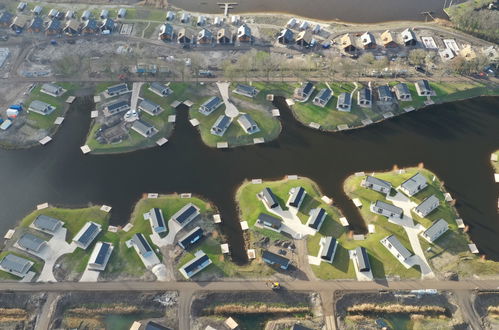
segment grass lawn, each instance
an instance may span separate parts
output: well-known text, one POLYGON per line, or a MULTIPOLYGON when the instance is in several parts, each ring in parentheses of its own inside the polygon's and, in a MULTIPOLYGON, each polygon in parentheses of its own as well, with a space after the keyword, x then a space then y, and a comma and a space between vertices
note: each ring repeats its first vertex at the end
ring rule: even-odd
MULTIPOLYGON (((206 96, 197 100, 190 110, 190 117, 195 118, 200 122, 199 129, 201 137, 204 143, 215 148, 218 142, 228 142, 229 147, 233 147, 253 144, 253 138, 263 138, 267 142, 275 139, 279 136, 282 127, 279 120, 273 117, 270 112, 262 109, 253 109, 249 107, 237 105, 240 112, 249 114, 253 118, 260 128, 259 132, 249 135, 243 130, 237 121, 237 118, 233 120, 230 126, 222 137, 217 136, 210 133, 211 128, 220 115, 224 114, 225 108, 224 104, 208 116, 203 115, 199 111, 199 106, 212 96, 206 96)), ((270 104, 265 99, 266 93, 260 92, 254 99, 231 93, 231 97, 248 102, 258 104, 270 104)), ((220 96, 218 90, 216 95, 220 96)), ((231 91, 233 86, 229 88, 231 91)))
POLYGON ((77 85, 69 83, 56 83, 60 86, 67 90, 64 94, 58 97, 54 97, 41 92, 40 90, 43 84, 39 84, 33 89, 25 103, 25 109, 27 110, 32 101, 37 100, 50 104, 56 108, 50 115, 43 115, 33 112, 29 112, 27 115, 28 122, 30 126, 41 129, 50 130, 55 127, 54 122, 57 117, 62 116, 69 105, 64 102, 67 98, 77 86, 77 85))
MULTIPOLYGON (((30 255, 26 253, 16 250, 15 252, 9 251, 4 251, 0 253, 0 260, 2 260, 6 255, 11 254, 27 259, 34 262, 33 266, 29 270, 32 271, 38 274, 40 274, 41 271, 43 267, 44 263, 41 259, 34 258, 30 255)), ((20 280, 20 278, 12 274, 0 270, 0 280, 20 280)))

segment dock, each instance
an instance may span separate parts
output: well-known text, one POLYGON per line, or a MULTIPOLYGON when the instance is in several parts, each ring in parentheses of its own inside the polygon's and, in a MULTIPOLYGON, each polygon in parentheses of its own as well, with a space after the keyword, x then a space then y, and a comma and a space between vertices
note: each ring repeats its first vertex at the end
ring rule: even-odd
POLYGON ((496 184, 497 183, 499 182, 499 173, 495 173, 494 176, 496 184))
POLYGON ((260 144, 265 143, 265 141, 263 137, 259 137, 261 138, 254 138, 253 140, 254 144, 260 144))
POLYGON ((148 199, 157 199, 159 196, 159 194, 157 193, 148 193, 147 196, 148 199))
POLYGON ((218 6, 222 8, 224 12, 224 16, 227 17, 228 17, 229 11, 231 9, 235 9, 233 8, 239 4, 237 3, 217 3, 218 6))
POLYGON ((221 223, 222 222, 220 214, 214 214, 213 216, 213 220, 215 224, 221 223))
POLYGON ((220 245, 222 254, 228 254, 230 252, 229 249, 229 245, 226 243, 220 245))
POLYGON ((278 117, 280 116, 280 112, 279 109, 272 109, 272 116, 274 117, 278 117))
POLYGON ((339 219, 342 226, 347 227, 349 226, 349 223, 346 217, 340 217, 339 219))
POLYGON ((195 118, 194 118, 190 120, 191 125, 194 127, 195 127, 199 126, 200 122, 195 118))
POLYGON ((63 122, 64 121, 64 117, 57 117, 54 122, 55 125, 61 125, 63 122))
POLYGON ((464 221, 460 218, 458 218, 457 220, 456 218, 456 223, 458 228, 460 229, 464 229, 465 227, 464 221))
POLYGON ((185 100, 183 103, 184 105, 190 108, 194 103, 190 100, 185 100))
POLYGON ((330 205, 332 204, 333 200, 327 196, 325 196, 325 195, 321 197, 321 200, 327 204, 330 205))
POLYGON ((342 125, 338 125, 337 128, 340 132, 341 131, 349 129, 349 128, 348 124, 340 124, 342 125))
POLYGON ((91 119, 94 119, 98 117, 98 110, 93 110, 90 115, 91 119))
POLYGON ((94 99, 94 103, 99 103, 101 101, 101 97, 99 95, 95 95, 97 96, 94 96, 93 101, 94 99))
POLYGON ((40 210, 45 209, 49 207, 49 205, 46 201, 46 203, 38 204, 37 206, 37 210, 40 210))
POLYGON ((91 150, 89 146, 87 145, 83 145, 85 146, 81 146, 80 148, 83 154, 87 154, 91 152, 91 150))
POLYGON ((228 142, 218 142, 217 144, 217 148, 219 149, 223 149, 228 148, 228 142))
POLYGON ((468 244, 469 249, 471 253, 476 254, 480 253, 479 252, 479 251, 476 245, 474 244, 468 244))
POLYGON ((357 177, 361 177, 365 176, 365 172, 361 171, 363 172, 356 172, 354 175, 357 177))
POLYGON ((161 147, 162 146, 168 142, 168 139, 167 139, 163 137, 163 138, 160 139, 156 141, 156 144, 161 147))
POLYGON ((384 112, 382 116, 386 119, 391 118, 395 115, 391 112, 386 112, 385 114, 384 112))
POLYGON ((251 260, 256 258, 256 254, 255 249, 248 249, 247 252, 248 259, 251 260))
POLYGON ((247 221, 244 221, 240 222, 241 229, 244 231, 249 229, 249 225, 248 225, 247 221))
POLYGON ((286 176, 287 180, 298 180, 299 176, 298 178, 298 175, 288 175, 286 176))
POLYGON ((289 98, 287 99, 286 100, 286 104, 289 106, 293 106, 295 104, 293 99, 289 98))
POLYGON ((375 225, 373 224, 368 224, 368 233, 371 234, 375 233, 375 225))
POLYGON ((402 109, 406 112, 410 112, 415 110, 415 108, 413 107, 405 107, 402 109))
POLYGON ((371 119, 363 119, 362 121, 361 119, 361 123, 365 126, 367 126, 374 123, 373 122, 371 119))
POLYGON ((5 233, 4 239, 11 239, 15 232, 15 230, 13 229, 9 229, 6 234, 5 233))
POLYGON ((320 124, 313 122, 312 121, 309 125, 309 127, 313 128, 314 129, 320 129, 321 125, 320 127, 320 124))
POLYGON ((192 198, 192 194, 190 193, 181 193, 180 196, 180 198, 184 199, 191 198, 192 198))
POLYGON ((129 223, 123 228, 123 231, 127 232, 131 230, 133 228, 133 224, 129 223))
POLYGON ((100 209, 100 210, 105 212, 108 213, 111 211, 112 207, 107 205, 102 205, 100 209))
POLYGON ((45 137, 40 140, 39 139, 39 143, 42 145, 45 145, 51 141, 52 141, 52 138, 49 136, 47 136, 45 137))
POLYGON ((450 202, 453 200, 453 199, 450 193, 445 193, 444 195, 445 201, 450 202))
POLYGON ((69 104, 72 104, 76 98, 75 96, 69 96, 66 100, 65 102, 69 104))
POLYGON ((176 100, 170 104, 171 107, 175 109, 176 108, 181 104, 181 102, 177 100, 176 100))
POLYGON ((171 123, 175 123, 176 121, 176 115, 169 115, 168 118, 168 122, 171 123))
POLYGON ((359 208, 362 207, 362 202, 357 198, 356 198, 352 199, 352 200, 355 206, 359 208))
POLYGON ((261 184, 262 183, 262 179, 252 179, 251 183, 254 184, 261 184))

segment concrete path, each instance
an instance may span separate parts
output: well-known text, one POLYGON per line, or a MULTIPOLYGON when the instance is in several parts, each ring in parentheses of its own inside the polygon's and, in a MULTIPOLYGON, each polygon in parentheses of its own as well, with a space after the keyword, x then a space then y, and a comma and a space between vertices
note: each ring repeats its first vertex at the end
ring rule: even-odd
POLYGON ((267 206, 267 204, 261 201, 267 210, 269 212, 280 217, 283 221, 282 228, 281 230, 286 232, 296 239, 300 239, 304 238, 308 235, 315 235, 316 231, 311 228, 305 224, 303 224, 297 215, 298 210, 295 208, 289 208, 288 210, 284 210, 279 206, 272 209, 267 206))
MULTIPOLYGON (((165 237, 161 238, 158 233, 154 232, 149 236, 154 244, 159 247, 164 247, 170 245, 174 245, 175 241, 176 234, 183 228, 175 221, 164 220, 167 222, 168 228, 168 233, 165 237)), ((145 220, 148 221, 149 223, 149 220, 145 220)))
POLYGON ((143 82, 135 82, 133 83, 132 92, 130 105, 130 109, 133 110, 137 110, 137 108, 139 97, 140 91, 143 84, 143 82))
POLYGON ((40 312, 36 321, 35 328, 37 330, 46 330, 50 329, 50 325, 55 308, 59 299, 60 295, 55 293, 49 293, 45 302, 40 312))
POLYGON ((480 330, 485 328, 482 323, 480 317, 475 308, 475 304, 476 294, 470 291, 466 290, 455 290, 454 293, 457 299, 457 303, 459 306, 464 320, 472 330, 480 330))
POLYGON ((412 250, 415 255, 412 259, 413 264, 419 265, 421 269, 422 278, 434 278, 435 276, 428 263, 425 256, 419 240, 419 234, 421 230, 421 226, 415 224, 411 214, 411 210, 418 205, 411 201, 408 197, 398 191, 395 196, 387 196, 387 200, 391 201, 394 205, 403 209, 404 213, 404 217, 401 219, 396 219, 390 218, 389 221, 402 226, 406 232, 410 242, 412 250))
POLYGON ((218 87, 223 100, 226 108, 225 109, 225 115, 226 115, 231 118, 235 118, 240 114, 238 109, 237 108, 234 104, 230 102, 229 97, 229 91, 230 83, 228 82, 217 82, 217 87, 218 87))
POLYGON ((87 266, 79 281, 80 282, 97 282, 100 274, 100 271, 92 270, 89 269, 87 264, 87 266))

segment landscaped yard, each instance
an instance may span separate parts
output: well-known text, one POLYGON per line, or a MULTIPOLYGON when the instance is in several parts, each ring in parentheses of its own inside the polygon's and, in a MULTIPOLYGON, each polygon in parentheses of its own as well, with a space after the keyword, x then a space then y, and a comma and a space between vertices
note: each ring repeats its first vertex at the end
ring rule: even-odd
MULTIPOLYGON (((30 271, 40 274, 44 264, 44 262, 39 259, 35 258, 29 254, 21 251, 19 250, 14 251, 16 252, 8 251, 4 251, 0 253, 0 260, 2 260, 6 255, 11 254, 18 256, 31 261, 35 263, 33 265, 30 269, 30 271)), ((12 274, 0 270, 0 280, 5 280, 16 281, 20 280, 20 278, 12 274)))

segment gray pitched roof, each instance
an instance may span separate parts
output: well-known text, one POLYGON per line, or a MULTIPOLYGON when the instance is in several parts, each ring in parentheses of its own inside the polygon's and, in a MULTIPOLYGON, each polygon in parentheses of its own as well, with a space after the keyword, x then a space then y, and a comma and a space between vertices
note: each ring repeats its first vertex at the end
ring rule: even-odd
POLYGON ((358 97, 363 100, 368 100, 370 101, 372 97, 371 94, 371 90, 369 88, 365 87, 363 88, 361 88, 358 93, 358 97))
POLYGON ((408 94, 410 95, 410 91, 408 87, 405 83, 400 83, 396 85, 395 84, 394 88, 399 95, 408 94))
POLYGON ((387 242, 389 242, 398 253, 405 259, 406 259, 413 255, 412 254, 398 239, 396 236, 392 235, 389 236, 385 238, 387 242))
POLYGON ((159 105, 147 99, 144 99, 140 101, 139 106, 140 107, 144 109, 146 111, 153 113, 159 106, 159 105))
POLYGON ((61 222, 60 220, 41 214, 34 220, 33 225, 37 228, 43 230, 50 231, 52 232, 56 230, 61 222))
POLYGON ((439 205, 439 200, 435 195, 431 195, 423 200, 415 209, 415 211, 419 213, 426 214, 435 208, 434 206, 435 204, 439 205))
POLYGON ((448 228, 448 223, 443 219, 439 219, 431 226, 422 233, 432 239, 433 239, 437 237, 433 237, 442 230, 445 229, 445 232, 448 228))
POLYGON ((37 252, 40 250, 45 243, 45 240, 42 239, 37 236, 33 235, 29 233, 25 233, 27 234, 22 235, 20 239, 17 241, 18 245, 25 249, 37 252))
POLYGON ((137 120, 132 124, 132 128, 135 130, 137 130, 147 135, 147 134, 149 130, 150 129, 154 127, 150 124, 142 120, 137 120))
POLYGON ((147 254, 147 253, 152 251, 152 249, 150 245, 142 233, 136 233, 132 238, 132 239, 135 244, 141 255, 147 254))
POLYGON ((378 200, 375 203, 375 207, 378 208, 388 211, 394 214, 401 215, 403 214, 403 210, 400 208, 394 205, 378 200))
POLYGON ((365 180, 365 182, 371 184, 380 186, 390 190, 392 186, 390 182, 377 178, 373 176, 368 175, 365 180))
POLYGON ((321 100, 325 102, 329 100, 332 94, 332 90, 328 88, 324 88, 319 91, 319 93, 314 97, 321 100))
POLYGON ((343 105, 351 105, 351 94, 349 93, 343 92, 339 94, 338 99, 338 104, 343 105))
POLYGON ((19 257, 13 254, 7 254, 0 262, 0 266, 5 269, 9 270, 22 274, 26 273, 31 267, 33 263, 29 260, 21 257, 19 257))
POLYGON ((240 116, 239 116, 238 120, 239 124, 243 126, 246 130, 252 130, 254 126, 255 127, 259 127, 258 126, 257 124, 249 114, 244 114, 240 116))
POLYGON ((412 191, 422 184, 426 184, 426 177, 419 172, 418 172, 410 178, 405 181, 401 184, 401 187, 410 191, 412 191))
POLYGON ((392 93, 387 85, 382 85, 384 86, 380 86, 377 88, 378 92, 380 98, 391 98, 393 97, 392 93))

